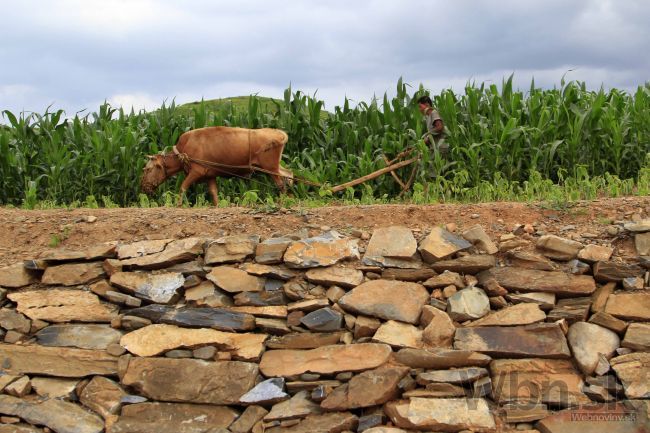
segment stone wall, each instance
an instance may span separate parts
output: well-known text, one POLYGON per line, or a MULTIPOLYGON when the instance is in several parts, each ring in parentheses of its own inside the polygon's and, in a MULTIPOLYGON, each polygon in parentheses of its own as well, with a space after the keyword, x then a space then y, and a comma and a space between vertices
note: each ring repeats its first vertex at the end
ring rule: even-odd
POLYGON ((0 343, 0 432, 161 432, 180 433, 343 432, 395 433, 406 430, 483 432, 536 429, 542 432, 586 431, 647 432, 650 391, 650 297, 647 250, 650 222, 626 225, 628 235, 636 237, 639 258, 625 261, 613 257, 611 246, 575 241, 521 227, 495 241, 478 224, 458 234, 439 227, 426 234, 395 226, 377 229, 372 233, 304 230, 293 234, 261 240, 258 236, 238 235, 213 240, 198 238, 149 240, 126 244, 96 245, 80 251, 56 250, 43 253, 39 258, 0 269, 0 323, 4 343, 0 343), (605 417, 619 417, 603 425, 605 417))

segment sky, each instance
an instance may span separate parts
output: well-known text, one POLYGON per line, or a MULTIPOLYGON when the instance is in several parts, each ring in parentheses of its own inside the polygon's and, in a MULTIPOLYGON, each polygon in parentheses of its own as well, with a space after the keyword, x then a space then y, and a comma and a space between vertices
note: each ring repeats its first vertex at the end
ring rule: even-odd
POLYGON ((514 72, 517 86, 527 89, 533 76, 538 87, 557 87, 564 74, 568 80, 586 81, 591 88, 614 87, 632 91, 650 79, 650 3, 646 0, 452 0, 319 0, 228 0, 98 0, 0 0, 0 110, 42 112, 48 107, 65 110, 69 116, 81 110, 95 111, 103 101, 129 109, 155 109, 164 101, 182 103, 198 100, 252 94, 280 97, 288 85, 325 100, 327 109, 341 104, 346 96, 356 102, 393 92, 399 76, 416 89, 420 82, 435 94, 445 87, 461 90, 468 81, 498 83, 514 72))

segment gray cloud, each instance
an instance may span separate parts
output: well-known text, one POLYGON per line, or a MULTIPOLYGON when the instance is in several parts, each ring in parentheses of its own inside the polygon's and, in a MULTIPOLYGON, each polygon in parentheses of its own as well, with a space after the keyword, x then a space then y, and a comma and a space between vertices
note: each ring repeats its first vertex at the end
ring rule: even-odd
POLYGON ((47 105, 64 108, 70 113, 83 108, 93 110, 105 99, 128 106, 152 108, 173 97, 180 103, 198 99, 257 93, 278 97, 291 81, 294 88, 313 93, 317 90, 330 106, 341 103, 345 95, 360 101, 393 89, 399 75, 416 87, 421 82, 436 92, 448 86, 459 90, 470 79, 500 83, 503 76, 515 72, 518 83, 525 89, 533 75, 540 86, 554 86, 570 68, 569 79, 585 80, 592 86, 619 87, 630 90, 649 79, 650 57, 644 54, 650 44, 650 4, 642 0, 516 1, 461 1, 415 0, 398 2, 383 0, 317 2, 292 0, 244 1, 103 0, 63 0, 56 2, 28 1, 0 4, 3 18, 0 27, 0 109, 43 111, 47 105))

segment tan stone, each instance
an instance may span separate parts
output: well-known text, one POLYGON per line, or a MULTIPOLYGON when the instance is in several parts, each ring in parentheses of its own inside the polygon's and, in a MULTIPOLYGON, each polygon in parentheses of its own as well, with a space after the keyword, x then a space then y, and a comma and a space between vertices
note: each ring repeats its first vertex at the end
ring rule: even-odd
POLYGON ((362 344, 325 346, 310 350, 273 350, 264 352, 260 365, 260 370, 266 377, 288 376, 311 372, 321 374, 329 374, 347 371, 361 371, 378 367, 386 362, 392 352, 390 346, 382 344, 364 343, 362 344))
POLYGON ((0 413, 17 416, 32 424, 46 426, 58 433, 101 433, 104 429, 104 423, 101 418, 89 412, 74 404, 60 400, 52 399, 41 402, 35 402, 24 400, 14 397, 4 395, 0 395, 0 413))
POLYGON ((353 289, 340 299, 338 303, 343 309, 350 312, 357 313, 389 320, 397 320, 414 324, 418 322, 422 308, 428 302, 429 293, 421 284, 405 282, 381 280, 365 282, 353 289))
POLYGON ((433 399, 425 398, 412 398, 408 400, 399 400, 387 403, 385 407, 385 411, 395 425, 402 428, 409 429, 432 431, 445 431, 456 432, 462 430, 470 430, 479 432, 495 430, 495 422, 486 400, 482 399, 446 398, 433 399))
POLYGON ((288 247, 293 241, 288 238, 271 238, 259 243, 256 247, 255 256, 255 260, 257 263, 268 264, 277 264, 282 263, 283 256, 288 247))
POLYGON ((119 341, 122 335, 120 331, 112 328, 108 325, 88 324, 63 324, 47 326, 36 333, 36 337, 40 345, 47 346, 70 347, 75 347, 83 349, 106 350, 108 346, 119 341))
POLYGON ((456 328, 453 322, 446 312, 440 310, 434 307, 429 306, 425 306, 423 310, 421 324, 425 326, 422 335, 424 345, 435 347, 444 347, 451 348, 456 328))
POLYGON ((70 286, 85 284, 103 277, 105 273, 101 262, 91 262, 89 263, 79 263, 65 264, 47 267, 41 279, 42 284, 70 286))
POLYGON ((621 345, 624 347, 639 351, 650 352, 650 323, 631 323, 628 327, 621 345))
POLYGON ((499 357, 533 357, 556 358, 570 358, 571 354, 568 347, 565 336, 558 324, 543 323, 523 326, 509 327, 500 327, 496 326, 490 327, 458 328, 455 335, 454 348, 458 349, 476 351, 499 357))
POLYGON ((605 312, 619 318, 626 320, 635 320, 646 321, 650 320, 650 290, 645 290, 631 293, 616 293, 609 296, 605 308, 605 312))
POLYGON ((498 248, 490 238, 484 230, 482 226, 477 224, 471 227, 462 233, 462 236, 480 249, 488 254, 495 254, 498 252, 498 248))
POLYGON ((452 259, 437 261, 431 264, 431 267, 434 271, 439 272, 449 271, 464 274, 474 274, 491 268, 496 266, 496 259, 494 255, 480 254, 475 255, 468 255, 452 259))
POLYGON ((59 248, 46 251, 39 255, 39 260, 47 262, 78 261, 87 261, 113 257, 115 256, 116 246, 115 241, 106 243, 94 245, 81 250, 59 249, 59 248))
POLYGON ((607 301, 609 297, 614 291, 616 287, 616 283, 611 282, 601 286, 597 288, 591 296, 591 312, 600 312, 604 311, 607 301))
POLYGON ((363 260, 364 265, 403 268, 414 268, 419 266, 419 261, 416 256, 417 250, 417 242, 414 237, 411 230, 407 227, 401 226, 392 226, 375 229, 369 242, 363 260))
POLYGON ((558 294, 575 296, 580 295, 588 295, 594 292, 596 288, 594 278, 588 275, 572 275, 557 271, 547 271, 509 267, 498 267, 487 271, 481 272, 478 277, 481 284, 493 277, 499 284, 507 289, 526 292, 533 291, 548 292, 558 294))
POLYGON ((430 278, 423 283, 424 286, 430 288, 443 288, 447 286, 452 285, 459 289, 465 288, 464 282, 460 274, 455 272, 445 271, 444 272, 431 278, 430 278))
POLYGON ((117 359, 103 352, 90 350, 23 345, 0 344, 0 364, 6 374, 40 374, 61 377, 82 377, 95 374, 102 375, 116 374, 117 368, 117 359))
POLYGON ((611 359, 610 364, 625 388, 625 395, 630 399, 635 399, 637 398, 646 399, 650 397, 650 353, 646 352, 638 352, 619 356, 611 359))
POLYGON ((595 279, 600 282, 618 282, 628 278, 641 277, 644 272, 643 268, 634 264, 623 262, 602 261, 594 263, 593 267, 593 274, 595 279))
POLYGON ((293 268, 309 268, 333 265, 343 260, 360 258, 358 247, 358 240, 345 238, 335 232, 330 232, 326 234, 318 237, 306 239, 294 242, 288 247, 284 255, 284 262, 289 266, 293 268))
POLYGON ((536 247, 544 255, 553 259, 567 261, 576 258, 579 252, 584 246, 582 243, 553 235, 544 235, 537 240, 536 247))
POLYGON ((275 404, 269 413, 263 417, 265 421, 274 421, 294 419, 299 418, 303 418, 311 414, 319 414, 322 412, 320 406, 309 399, 309 393, 306 391, 301 391, 297 393, 289 400, 275 404))
POLYGON ((107 378, 99 376, 95 376, 83 389, 79 397, 80 402, 85 406, 97 413, 106 419, 113 415, 118 414, 121 407, 121 399, 128 394, 115 382, 107 378))
POLYGON ((595 245, 591 244, 586 246, 580 250, 577 256, 578 259, 591 263, 602 261, 606 261, 610 259, 613 253, 613 248, 605 246, 595 245))
POLYGON ((299 273, 283 266, 273 266, 256 263, 245 263, 239 268, 254 276, 270 278, 286 281, 290 280, 299 276, 299 273))
POLYGON ((538 304, 532 303, 519 303, 491 313, 484 317, 474 321, 467 325, 471 327, 482 326, 509 326, 526 325, 544 321, 547 315, 540 309, 538 304))
POLYGON ((229 430, 233 433, 250 433, 253 428, 253 426, 263 419, 264 416, 268 414, 268 411, 262 407, 257 405, 253 405, 247 407, 241 415, 240 417, 229 426, 229 430))
POLYGON ((158 253, 164 250, 165 248, 174 239, 161 239, 159 240, 148 240, 118 245, 116 249, 118 259, 122 260, 136 257, 140 257, 151 254, 158 253))
POLYGON ((611 358, 620 344, 620 340, 617 334, 610 330, 592 323, 578 322, 571 325, 567 335, 567 339, 571 347, 573 356, 582 372, 587 376, 592 375, 599 361, 599 355, 603 355, 607 359, 611 358))
POLYGON ((258 317, 279 318, 286 318, 288 314, 287 307, 285 306, 234 306, 227 308, 231 311, 248 314, 258 317))
POLYGON ((635 235, 635 246, 638 256, 650 256, 650 231, 645 233, 639 233, 635 235))
POLYGON ((220 405, 225 405, 237 403, 241 396, 254 387, 259 368, 256 364, 237 361, 210 362, 192 359, 152 358, 144 358, 134 357, 129 360, 121 379, 123 385, 132 387, 142 395, 155 400, 174 402, 206 403, 220 405))
POLYGON ((164 250, 160 252, 132 258, 124 260, 107 260, 109 266, 119 269, 123 268, 138 269, 157 269, 166 268, 172 265, 192 261, 199 255, 203 253, 204 238, 185 238, 185 239, 175 240, 167 244, 164 250))
MULTIPOLYGON (((221 431, 229 426, 237 418, 238 412, 232 408, 209 405, 197 404, 149 402, 129 405, 123 408, 120 418, 106 431, 109 433, 204 433, 221 431)), ((235 433, 249 433, 241 431, 231 430, 235 433)))
POLYGON ((17 310, 33 320, 39 319, 50 322, 69 322, 73 321, 88 322, 109 322, 117 316, 118 307, 110 304, 101 303, 97 295, 85 291, 70 289, 52 289, 50 290, 33 290, 11 293, 7 296, 10 300, 17 303, 17 310))
POLYGON ((583 380, 569 360, 553 360, 534 358, 530 359, 511 359, 495 360, 490 363, 490 369, 493 387, 494 400, 500 403, 515 401, 553 404, 565 407, 590 402, 587 396, 582 393, 583 380))
POLYGON ((76 399, 75 391, 79 383, 79 379, 67 379, 47 377, 33 377, 31 381, 33 389, 38 396, 48 398, 54 398, 67 400, 76 399))
POLYGON ((306 279, 312 283, 326 286, 330 286, 334 285, 342 287, 351 288, 358 286, 363 282, 364 277, 362 272, 353 268, 333 267, 309 269, 305 275, 306 279))
POLYGON ((334 410, 338 411, 380 405, 399 396, 398 384, 403 377, 407 375, 409 371, 409 367, 389 367, 387 366, 363 372, 355 376, 347 383, 337 388, 321 402, 321 407, 327 410, 334 410))
POLYGON ((537 270, 551 271, 556 270, 557 266, 554 262, 542 255, 533 252, 516 250, 514 251, 509 251, 507 255, 508 259, 508 264, 513 267, 537 270))
POLYGON ((212 269, 212 270, 206 277, 217 286, 227 292, 233 293, 244 292, 258 292, 263 290, 265 279, 251 275, 242 270, 226 266, 220 266, 212 269))
POLYGON ((36 274, 26 269, 22 262, 20 263, 16 263, 12 265, 0 268, 0 287, 13 288, 18 288, 23 287, 38 281, 36 274))
POLYGON ((310 349, 337 344, 340 340, 342 332, 320 333, 301 332, 299 333, 293 333, 278 337, 273 337, 266 342, 266 347, 270 349, 310 349))
POLYGON ((456 367, 479 366, 485 366, 491 361, 491 357, 477 352, 461 350, 435 349, 431 348, 426 350, 405 348, 395 354, 395 360, 399 363, 414 368, 437 369, 444 369, 456 367))
POLYGON ((141 272, 117 272, 110 276, 110 283, 116 286, 139 298, 156 303, 169 304, 177 301, 180 296, 179 290, 183 285, 185 280, 182 274, 166 272, 164 273, 152 274, 141 272))
POLYGON ((180 348, 187 348, 192 349, 207 345, 217 345, 221 351, 227 351, 232 353, 234 360, 258 360, 264 349, 264 342, 268 336, 264 334, 258 334, 248 333, 242 334, 227 332, 204 328, 199 329, 183 328, 174 325, 158 324, 153 324, 128 333, 121 338, 120 344, 130 352, 138 356, 155 356, 170 350, 180 348))
POLYGON ((2 308, 0 311, 0 327, 6 330, 13 330, 21 333, 26 334, 30 333, 31 329, 31 321, 21 314, 12 309, 8 308, 2 308))
POLYGON ((357 339, 365 337, 372 337, 380 326, 381 326, 381 322, 377 319, 364 316, 357 316, 354 327, 354 338, 357 339))
POLYGON ((208 265, 230 263, 240 262, 254 255, 258 243, 260 239, 258 235, 237 235, 220 238, 212 242, 206 247, 205 256, 205 263, 208 265))
POLYGON ((413 348, 419 348, 423 347, 423 340, 422 331, 414 326, 409 324, 392 320, 389 320, 381 325, 375 333, 373 337, 373 341, 388 344, 394 347, 400 348, 404 348, 408 347, 413 348))
POLYGON ((596 432, 619 433, 639 433, 647 431, 646 417, 631 410, 621 402, 605 404, 592 404, 586 407, 573 408, 556 413, 543 418, 536 424, 536 428, 543 433, 573 433, 596 432))
MULTIPOLYGON (((294 425, 273 427, 265 430, 266 433, 334 433, 355 431, 358 424, 358 418, 354 415, 348 412, 334 412, 322 414, 313 414, 308 416, 304 419, 294 425)), ((252 433, 261 433, 255 431, 252 433)))
POLYGON ((7 394, 12 395, 16 397, 22 397, 30 393, 32 386, 29 377, 25 376, 13 381, 9 385, 5 386, 3 391, 7 394))
POLYGON ((472 383, 480 379, 488 376, 488 370, 481 367, 467 367, 448 370, 435 370, 422 372, 417 375, 417 383, 420 385, 427 385, 437 383, 445 383, 459 385, 472 383))
POLYGON ((420 244, 418 248, 425 262, 430 263, 443 259, 457 252, 470 248, 472 244, 460 237, 451 233, 444 229, 439 227, 434 227, 431 232, 420 244))

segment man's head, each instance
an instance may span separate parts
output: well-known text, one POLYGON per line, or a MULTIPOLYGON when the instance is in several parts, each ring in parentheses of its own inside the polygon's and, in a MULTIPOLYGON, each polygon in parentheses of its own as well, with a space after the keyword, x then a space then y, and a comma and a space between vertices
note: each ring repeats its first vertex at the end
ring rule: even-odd
POLYGON ((428 109, 432 108, 432 101, 430 97, 426 95, 425 96, 421 96, 418 100, 418 107, 421 113, 424 114, 426 113, 428 109))

